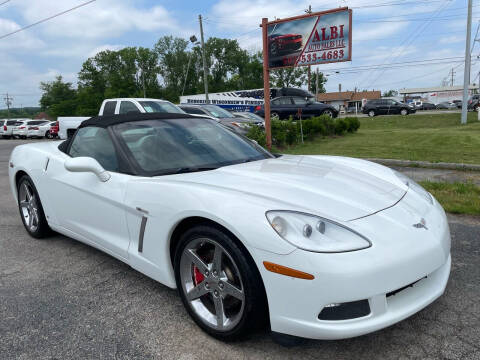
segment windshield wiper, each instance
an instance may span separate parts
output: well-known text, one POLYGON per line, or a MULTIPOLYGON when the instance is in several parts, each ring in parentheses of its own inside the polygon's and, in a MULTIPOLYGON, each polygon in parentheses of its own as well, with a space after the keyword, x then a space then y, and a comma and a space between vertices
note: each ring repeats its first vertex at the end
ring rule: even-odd
POLYGON ((168 173, 169 174, 177 174, 195 172, 206 171, 218 169, 218 167, 181 167, 183 168, 179 168, 173 171, 168 173))

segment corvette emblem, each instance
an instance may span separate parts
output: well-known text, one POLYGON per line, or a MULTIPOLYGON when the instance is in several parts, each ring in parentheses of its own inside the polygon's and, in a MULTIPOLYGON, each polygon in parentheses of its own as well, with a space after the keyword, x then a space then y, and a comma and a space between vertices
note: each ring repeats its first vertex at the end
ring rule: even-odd
POLYGON ((419 223, 413 224, 413 227, 418 228, 423 228, 427 230, 428 230, 428 229, 426 225, 426 220, 423 218, 422 218, 419 223))

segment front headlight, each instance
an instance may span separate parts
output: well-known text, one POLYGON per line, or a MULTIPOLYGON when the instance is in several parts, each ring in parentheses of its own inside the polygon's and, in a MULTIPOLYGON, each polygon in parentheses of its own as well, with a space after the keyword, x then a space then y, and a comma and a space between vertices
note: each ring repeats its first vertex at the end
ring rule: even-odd
POLYGON ((328 253, 354 251, 364 249, 371 246, 371 242, 365 237, 353 230, 341 224, 324 218, 309 214, 291 211, 281 210, 266 211, 266 217, 273 228, 284 240, 301 249, 314 252, 323 252, 328 253))
POLYGON ((403 182, 412 190, 423 198, 428 202, 433 205, 433 198, 431 194, 423 188, 423 187, 407 176, 397 171, 393 170, 397 177, 403 182))

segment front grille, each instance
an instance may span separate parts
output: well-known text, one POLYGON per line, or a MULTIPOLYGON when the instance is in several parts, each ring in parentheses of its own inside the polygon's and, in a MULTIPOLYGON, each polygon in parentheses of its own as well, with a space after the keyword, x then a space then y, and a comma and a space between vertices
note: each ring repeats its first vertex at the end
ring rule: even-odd
POLYGON ((426 276, 418 280, 396 290, 390 292, 386 294, 386 296, 387 298, 391 296, 393 296, 402 291, 410 287, 413 287, 415 284, 424 279, 428 277, 426 276))

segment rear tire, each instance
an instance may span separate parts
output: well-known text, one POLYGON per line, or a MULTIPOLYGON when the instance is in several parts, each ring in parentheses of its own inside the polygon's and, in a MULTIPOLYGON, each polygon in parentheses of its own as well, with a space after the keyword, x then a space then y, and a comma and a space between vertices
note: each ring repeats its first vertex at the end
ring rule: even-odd
POLYGON ((248 253, 236 243, 232 236, 221 229, 211 225, 198 225, 186 231, 181 237, 175 250, 174 263, 175 279, 180 296, 187 311, 197 325, 210 335, 220 340, 229 341, 238 340, 258 329, 265 326, 268 321, 268 309, 265 292, 261 278, 256 266, 248 253))
POLYGON ((369 118, 370 117, 374 117, 376 114, 374 110, 369 110, 368 113, 369 118))
POLYGON ((35 238, 43 238, 49 235, 51 231, 48 225, 40 199, 34 183, 28 175, 23 175, 18 182, 17 187, 18 206, 21 218, 25 228, 30 235, 35 238))

